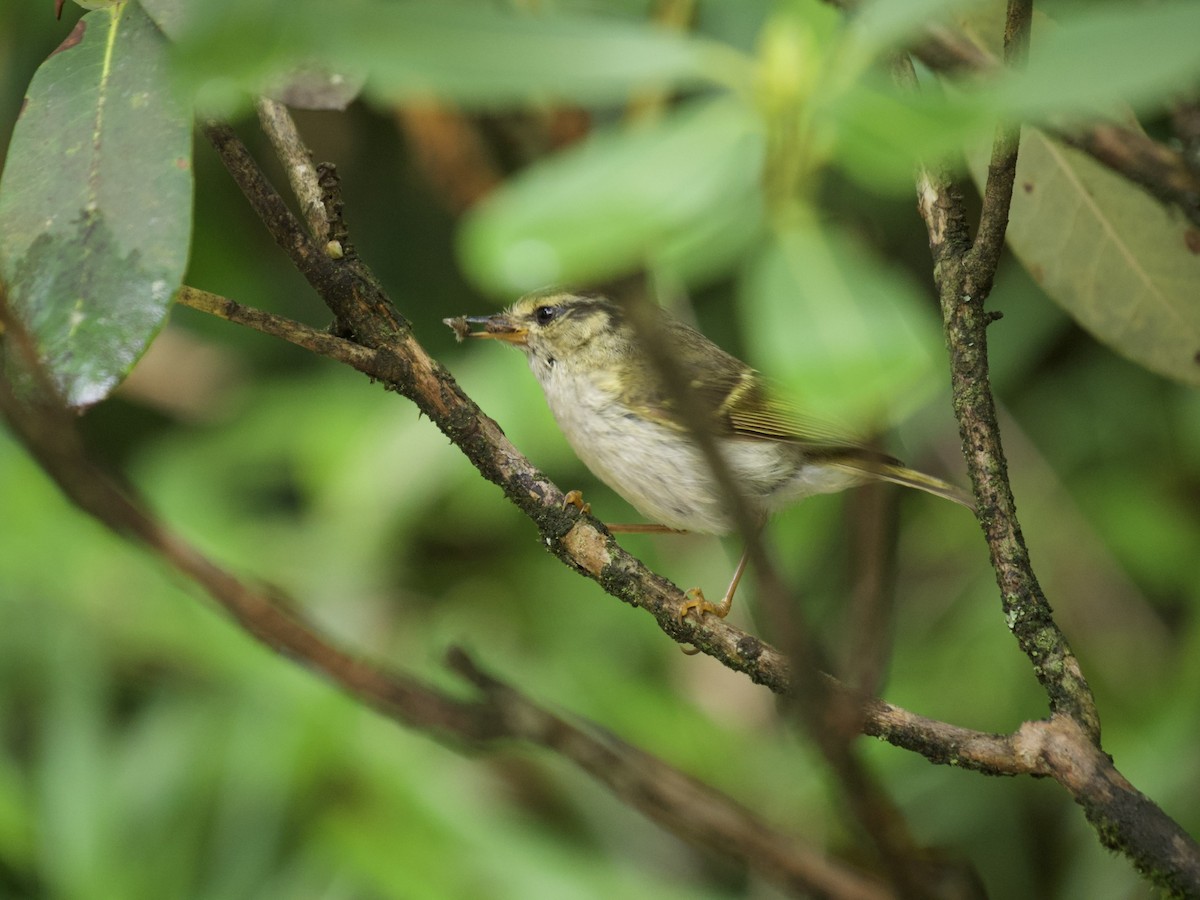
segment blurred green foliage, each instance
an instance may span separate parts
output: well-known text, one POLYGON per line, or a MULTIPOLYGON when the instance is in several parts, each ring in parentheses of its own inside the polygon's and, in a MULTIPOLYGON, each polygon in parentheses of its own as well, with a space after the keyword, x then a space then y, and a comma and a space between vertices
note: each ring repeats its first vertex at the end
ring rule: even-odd
MULTIPOLYGON (((596 138, 512 179, 460 228, 398 127, 389 103, 414 96, 383 18, 409 16, 405 4, 250 3, 215 2, 184 47, 184 75, 208 102, 242 109, 242 89, 328 42, 368 72, 368 104, 298 118, 318 157, 339 163, 353 238, 427 346, 532 460, 614 522, 634 516, 571 457, 521 359, 496 347, 457 346, 440 319, 494 307, 462 274, 505 296, 536 279, 608 275, 649 263, 663 289, 691 283, 692 310, 706 332, 783 383, 806 406, 897 425, 896 452, 927 470, 960 473, 923 230, 905 190, 913 158, 975 137, 998 109, 1028 109, 1028 89, 967 102, 902 102, 867 71, 868 62, 937 4, 889 4, 848 31, 819 3, 700 3, 694 38, 646 30, 647 3, 549 3, 570 17, 529 34, 501 22, 485 34, 463 31, 462 9, 429 15, 412 51, 442 66, 442 88, 500 115, 515 93, 534 92, 534 113, 565 97, 591 104, 596 138), (650 79, 697 94, 659 120, 623 128, 619 100, 650 79), (566 70, 559 97, 534 91, 566 70)), ((773 891, 708 848, 690 848, 636 816, 561 761, 521 749, 475 757, 399 729, 251 641, 165 568, 75 512, 5 433, 0 440, 0 897, 773 897, 773 891)), ((854 845, 820 762, 764 691, 702 657, 685 659, 646 616, 620 604, 540 551, 534 529, 409 405, 354 374, 257 335, 180 308, 121 392, 80 419, 94 452, 121 468, 166 520, 236 572, 282 585, 335 637, 365 654, 459 690, 440 660, 453 643, 542 702, 586 718, 727 791, 768 819, 836 852, 854 845)), ((1039 575, 1098 696, 1108 749, 1123 772, 1193 833, 1200 831, 1199 703, 1200 404, 1195 392, 1151 374, 1093 341, 1010 259, 996 280, 992 362, 1016 494, 1039 575)), ((884 696, 901 706, 967 726, 1005 732, 1046 713, 1043 697, 1004 625, 981 538, 962 509, 912 495, 902 500, 894 652, 884 696)), ((941 769, 886 745, 866 747, 921 839, 973 860, 993 897, 1150 896, 1124 860, 1110 856, 1057 785, 941 769)), ((191 284, 319 325, 326 314, 251 216, 210 150, 199 143, 191 284)), ((838 656, 851 640, 844 608, 857 564, 853 498, 815 498, 774 522, 769 535, 810 618, 838 656)), ((69 31, 46 4, 0 0, 0 148, 5 146, 32 71, 69 31)), ((717 554, 714 539, 629 537, 624 545, 683 586, 723 584, 736 549, 717 554)), ((1190 72, 1170 47, 1131 91, 1190 72)), ((1054 103, 1097 100, 1069 78, 1054 103)), ((1120 34, 1098 22, 1115 68, 1120 34)), ((733 613, 754 628, 752 589, 733 613)), ((1118 23, 1141 5, 1104 4, 1118 23)))

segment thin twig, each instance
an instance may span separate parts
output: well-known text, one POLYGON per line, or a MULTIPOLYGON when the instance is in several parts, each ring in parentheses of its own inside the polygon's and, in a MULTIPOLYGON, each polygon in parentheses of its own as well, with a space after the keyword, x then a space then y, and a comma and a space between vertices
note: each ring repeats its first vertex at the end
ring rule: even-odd
MULTIPOLYGON (((977 273, 995 273, 1004 244, 1015 178, 1021 126, 1008 122, 997 125, 983 194, 984 198, 977 236, 968 254, 969 263, 977 273)), ((1028 52, 1032 19, 1032 0, 1009 0, 1004 35, 1005 63, 1011 67, 1023 65, 1028 52)), ((990 293, 992 285, 990 280, 977 286, 985 295, 990 293)))
POLYGON ((316 170, 309 152, 301 138, 293 120, 283 103, 263 96, 256 102, 256 108, 263 131, 271 141, 276 153, 283 165, 294 195, 308 224, 310 237, 323 245, 329 238, 329 227, 316 170))

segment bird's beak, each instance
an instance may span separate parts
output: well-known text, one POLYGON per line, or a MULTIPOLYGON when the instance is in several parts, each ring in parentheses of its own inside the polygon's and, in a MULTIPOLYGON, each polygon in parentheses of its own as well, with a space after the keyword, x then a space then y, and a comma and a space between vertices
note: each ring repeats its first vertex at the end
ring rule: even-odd
POLYGON ((504 312, 490 316, 472 316, 464 317, 465 322, 474 325, 483 325, 485 330, 468 332, 466 336, 473 338, 500 340, 518 346, 525 346, 528 329, 515 325, 504 312))

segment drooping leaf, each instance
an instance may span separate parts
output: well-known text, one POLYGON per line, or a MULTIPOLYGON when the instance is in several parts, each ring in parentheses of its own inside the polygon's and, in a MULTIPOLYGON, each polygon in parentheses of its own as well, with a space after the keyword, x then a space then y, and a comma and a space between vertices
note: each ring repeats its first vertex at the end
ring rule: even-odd
POLYGON ((85 14, 65 43, 41 66, 31 82, 0 182, 0 276, 7 282, 13 307, 31 332, 43 363, 71 405, 84 407, 105 397, 134 364, 165 320, 169 303, 183 276, 190 239, 192 190, 190 112, 170 94, 164 37, 135 1, 85 14))
MULTIPOLYGON (((1195 230, 1181 217, 1085 155, 1048 139, 1041 131, 1026 129, 1022 139, 1007 239, 1018 259, 1054 300, 1091 333, 1118 352, 1151 370, 1189 384, 1200 385, 1200 262, 1195 230)), ((980 184, 986 171, 986 148, 972 153, 972 171, 980 184)))
POLYGON ((500 188, 470 214, 460 236, 460 251, 467 271, 481 284, 501 293, 522 292, 554 282, 578 282, 624 273, 664 257, 672 268, 688 271, 706 265, 696 257, 712 254, 745 246, 742 239, 723 243, 714 239, 713 223, 727 223, 742 235, 752 234, 761 218, 758 195, 763 149, 762 135, 748 109, 728 98, 692 103, 653 125, 600 132, 583 144, 538 163, 500 188))

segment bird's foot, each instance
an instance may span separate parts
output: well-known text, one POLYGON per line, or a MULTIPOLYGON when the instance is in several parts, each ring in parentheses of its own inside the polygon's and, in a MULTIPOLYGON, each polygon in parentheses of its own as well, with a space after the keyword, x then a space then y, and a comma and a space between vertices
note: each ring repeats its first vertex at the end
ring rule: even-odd
POLYGON ((728 592, 721 602, 715 604, 707 600, 699 587, 689 588, 685 593, 687 600, 680 609, 680 619, 685 618, 690 611, 695 610, 701 618, 706 614, 713 614, 720 618, 725 618, 731 609, 732 601, 732 593, 728 592))

